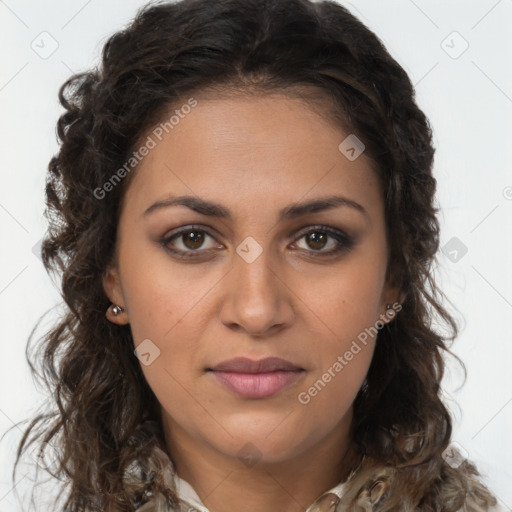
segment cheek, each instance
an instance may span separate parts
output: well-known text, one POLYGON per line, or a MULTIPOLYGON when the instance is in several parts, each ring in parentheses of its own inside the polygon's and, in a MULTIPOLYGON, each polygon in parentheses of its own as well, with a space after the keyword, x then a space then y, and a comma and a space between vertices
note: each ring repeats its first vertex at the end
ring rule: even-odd
POLYGON ((136 345, 149 342, 141 340, 150 339, 149 352, 154 352, 155 356, 148 365, 140 356, 141 369, 149 386, 164 409, 181 425, 185 426, 192 431, 204 413, 204 408, 200 406, 205 402, 205 397, 200 394, 196 388, 197 381, 203 374, 200 343, 202 328, 192 311, 186 315, 194 305, 188 306, 174 296, 160 295, 162 303, 177 306, 172 311, 170 306, 163 321, 163 312, 157 314, 146 312, 141 304, 132 328, 132 332, 136 345))
POLYGON ((365 253, 361 252, 355 257, 348 259, 334 271, 329 279, 323 279, 321 285, 314 287, 315 292, 306 294, 308 308, 315 313, 310 320, 315 323, 318 340, 315 344, 315 356, 319 364, 297 397, 300 404, 313 412, 313 417, 320 413, 335 422, 349 409, 359 390, 370 366, 379 329, 380 299, 385 271, 384 262, 379 260, 379 250, 373 252, 368 249, 365 253))
POLYGON ((339 343, 335 345, 330 345, 328 350, 325 350, 322 358, 323 364, 311 377, 299 391, 297 398, 298 403, 308 412, 311 418, 317 418, 320 414, 332 427, 347 413, 361 387, 371 362, 375 344, 371 338, 364 343, 357 340, 347 343, 339 343))
POLYGON ((173 264, 163 249, 147 248, 139 250, 127 244, 123 251, 124 258, 121 263, 124 285, 124 292, 128 309, 131 329, 136 344, 147 338, 159 340, 163 349, 176 339, 183 340, 183 345, 187 345, 188 341, 197 339, 196 333, 201 331, 201 319, 206 317, 201 312, 204 299, 220 277, 212 273, 201 273, 191 266, 173 264))
POLYGON ((324 348, 329 351, 337 351, 342 350, 345 344, 355 338, 367 328, 374 326, 379 317, 381 308, 381 296, 384 277, 384 270, 379 263, 367 264, 363 260, 355 259, 345 262, 327 276, 318 279, 303 281, 296 291, 306 305, 308 310, 312 312, 311 321, 316 325, 316 329, 325 339, 324 348))

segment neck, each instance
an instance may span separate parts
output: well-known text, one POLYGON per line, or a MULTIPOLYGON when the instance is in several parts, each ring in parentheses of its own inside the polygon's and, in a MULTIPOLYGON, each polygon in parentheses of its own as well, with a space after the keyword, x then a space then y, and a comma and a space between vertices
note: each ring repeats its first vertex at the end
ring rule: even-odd
POLYGON ((223 512, 229 509, 241 512, 254 512, 264 510, 270 512, 303 512, 323 493, 345 480, 360 460, 360 454, 351 441, 350 425, 352 416, 350 414, 325 438, 321 442, 287 460, 269 462, 263 457, 252 464, 243 465, 236 455, 232 456, 220 452, 200 439, 192 438, 164 413, 162 418, 168 452, 171 457, 177 474, 191 485, 210 512, 223 512))

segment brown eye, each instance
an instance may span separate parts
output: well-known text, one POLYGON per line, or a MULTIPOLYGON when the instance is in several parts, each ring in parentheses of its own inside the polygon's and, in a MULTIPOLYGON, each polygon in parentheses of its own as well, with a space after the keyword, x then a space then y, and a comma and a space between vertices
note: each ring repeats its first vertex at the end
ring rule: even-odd
POLYGON ((200 248, 204 241, 204 232, 195 230, 193 231, 188 231, 182 234, 181 235, 183 244, 190 249, 196 249, 200 248))
POLYGON ((315 231, 305 235, 305 239, 307 244, 312 248, 316 250, 319 250, 324 248, 328 240, 329 236, 321 232, 315 231))
POLYGON ((179 231, 169 236, 164 238, 161 242, 165 249, 175 254, 185 257, 195 256, 195 253, 200 253, 219 246, 211 242, 210 247, 204 247, 205 241, 209 238, 215 240, 213 236, 203 229, 196 227, 190 226, 187 228, 179 231))
MULTIPOLYGON (((199 257, 205 254, 210 254, 212 249, 220 249, 223 245, 212 243, 216 239, 202 228, 194 226, 190 226, 174 233, 164 238, 161 242, 162 246, 169 252, 178 257, 185 258, 199 257), (212 240, 211 245, 205 247, 208 237, 212 240)), ((297 238, 295 244, 300 249, 316 256, 326 256, 333 255, 345 250, 349 250, 354 244, 354 240, 349 236, 343 232, 326 226, 314 226, 297 238), (298 244, 299 240, 305 240, 305 247, 298 244)))
POLYGON ((321 256, 334 254, 344 250, 350 249, 354 243, 353 239, 343 232, 324 226, 318 226, 302 234, 297 240, 301 240, 304 239, 306 247, 296 244, 300 248, 313 253, 318 252, 321 256))

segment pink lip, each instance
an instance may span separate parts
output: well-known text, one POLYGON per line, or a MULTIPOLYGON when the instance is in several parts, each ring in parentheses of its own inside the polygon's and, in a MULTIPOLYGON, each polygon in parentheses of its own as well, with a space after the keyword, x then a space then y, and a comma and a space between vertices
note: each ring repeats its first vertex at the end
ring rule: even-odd
POLYGON ((290 371, 275 371, 263 373, 245 373, 221 371, 212 370, 212 373, 223 385, 240 396, 247 398, 264 398, 272 396, 285 387, 294 382, 303 375, 304 372, 300 370, 290 371))
POLYGON ((246 357, 239 357, 224 361, 211 368, 206 369, 209 370, 226 372, 247 373, 265 373, 277 371, 295 371, 303 369, 286 360, 276 357, 269 357, 259 360, 253 360, 246 357))

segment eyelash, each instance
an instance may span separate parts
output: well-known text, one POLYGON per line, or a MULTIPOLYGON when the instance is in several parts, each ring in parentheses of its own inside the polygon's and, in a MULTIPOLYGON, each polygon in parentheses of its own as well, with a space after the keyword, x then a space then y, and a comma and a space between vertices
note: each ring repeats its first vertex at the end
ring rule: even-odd
MULTIPOLYGON (((306 252, 310 252, 321 257, 327 257, 341 252, 350 250, 353 247, 354 241, 351 237, 342 231, 322 225, 314 225, 306 231, 300 233, 295 242, 312 233, 320 232, 325 233, 338 241, 339 245, 334 249, 328 251, 316 250, 306 250, 306 252)), ((211 251, 198 249, 185 251, 173 249, 168 245, 171 241, 187 233, 194 231, 203 233, 215 239, 207 230, 195 225, 191 225, 162 239, 161 243, 165 250, 176 256, 184 259, 197 257, 197 253, 211 251)))

